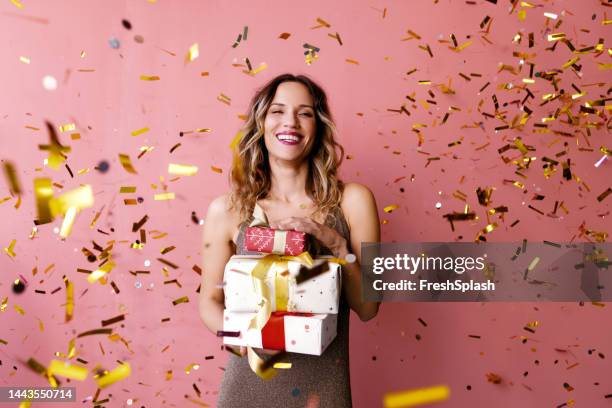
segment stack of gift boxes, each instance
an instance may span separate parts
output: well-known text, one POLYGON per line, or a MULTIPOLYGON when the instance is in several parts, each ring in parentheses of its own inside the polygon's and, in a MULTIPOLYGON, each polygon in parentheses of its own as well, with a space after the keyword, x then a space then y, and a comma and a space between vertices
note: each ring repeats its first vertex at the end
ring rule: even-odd
POLYGON ((331 257, 318 257, 313 259, 307 251, 309 238, 304 232, 275 230, 265 227, 248 227, 245 232, 245 249, 259 255, 235 255, 227 262, 224 273, 224 286, 225 302, 223 335, 225 344, 314 355, 321 355, 336 336, 338 307, 341 287, 340 264, 330 261, 331 257))

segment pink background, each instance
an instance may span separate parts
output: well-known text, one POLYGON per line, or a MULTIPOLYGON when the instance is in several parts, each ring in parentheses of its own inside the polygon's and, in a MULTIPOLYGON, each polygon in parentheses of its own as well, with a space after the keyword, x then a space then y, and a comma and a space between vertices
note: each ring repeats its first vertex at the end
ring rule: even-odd
MULTIPOLYGON (((610 233, 610 197, 600 203, 595 198, 610 186, 610 161, 593 167, 602 156, 600 146, 610 147, 605 114, 580 117, 582 126, 569 126, 565 115, 548 126, 575 136, 533 133, 533 125, 565 104, 558 100, 539 107, 544 94, 555 92, 549 82, 539 79, 528 87, 536 97, 526 103, 534 113, 523 129, 494 131, 505 122, 484 117, 477 109, 494 115, 493 93, 509 121, 520 112, 518 106, 504 103, 524 99, 521 80, 529 76, 527 64, 518 75, 498 70, 499 63, 520 67, 514 51, 529 53, 537 71, 551 71, 575 56, 562 42, 552 52, 545 35, 563 31, 577 48, 595 45, 600 37, 609 41, 609 26, 602 25, 606 8, 597 1, 549 1, 535 8, 518 7, 511 14, 508 2, 396 1, 233 2, 142 0, 100 2, 24 0, 22 9, 5 0, 0 3, 0 90, 0 159, 14 162, 24 191, 20 208, 15 209, 16 197, 0 204, 2 248, 16 238, 15 259, 0 253, 0 300, 8 296, 8 306, 1 316, 0 340, 0 385, 46 385, 46 381, 22 364, 31 357, 47 366, 57 352, 66 353, 72 336, 101 326, 101 321, 125 312, 126 320, 111 326, 130 346, 102 335, 81 338, 76 342, 78 357, 88 361, 87 367, 115 368, 118 360, 131 362, 132 376, 102 391, 99 398, 111 398, 110 406, 124 406, 131 397, 135 406, 198 406, 185 401, 187 396, 214 406, 227 355, 197 317, 197 290, 200 278, 191 268, 200 262, 201 226, 190 221, 192 211, 202 218, 211 199, 226 190, 231 153, 228 148, 255 89, 273 76, 285 72, 309 74, 327 90, 345 152, 353 158, 342 165, 343 179, 364 183, 374 191, 382 218, 382 241, 470 241, 486 226, 486 209, 477 203, 476 187, 495 186, 491 207, 506 205, 509 210, 505 217, 490 216, 499 227, 487 235, 489 241, 551 240, 583 242, 579 226, 610 233), (46 176, 63 185, 55 195, 87 183, 94 189, 95 205, 78 215, 72 234, 63 242, 55 231, 62 219, 39 227, 36 239, 28 239, 36 213, 32 179, 46 176), (67 131, 59 139, 73 148, 67 162, 75 175, 72 179, 64 167, 39 171, 47 154, 36 147, 47 143, 46 118, 57 126, 74 122, 81 139, 72 141, 67 131), (89 284, 77 268, 96 269, 81 253, 82 246, 92 249, 92 239, 102 246, 116 239, 113 256, 118 266, 108 275, 121 291, 116 295, 110 285, 89 284), (528 155, 537 157, 523 178, 515 174, 516 166, 502 162, 497 150, 518 136, 537 149, 528 155), (563 180, 561 165, 548 180, 543 175, 541 157, 556 158, 566 141, 568 153, 556 160, 571 158, 572 172, 581 179, 563 180), (458 223, 454 233, 442 214, 463 210, 465 203, 452 196, 459 189, 480 220, 458 223), (75 317, 64 324, 64 274, 75 284, 75 317), (143 250, 129 248, 138 237, 130 227, 147 213, 148 240, 143 250), (199 165, 196 176, 176 179, 166 171, 169 163, 199 165), (302 44, 307 42, 322 49, 311 66, 305 65, 302 44), (163 257, 180 266, 163 276, 160 249, 173 245, 177 248, 163 257), (118 153, 129 154, 139 175, 128 174, 119 164, 118 153), (269 67, 253 77, 242 73, 245 56, 255 68, 264 61, 269 67), (22 274, 30 283, 24 294, 13 295, 10 284, 22 274), (451 78, 455 94, 445 94, 435 85, 418 85, 420 79, 446 85, 451 78), (187 65, 183 62, 190 45, 198 42, 201 56, 187 65), (530 204, 549 215, 561 199, 570 213, 557 209, 557 218, 541 215, 526 207, 530 204), (494 20, 486 43, 478 26, 487 14, 494 20), (153 201, 163 184, 177 196, 173 201, 153 201), (461 45, 471 36, 472 45, 457 53, 449 49, 451 33, 461 45), (58 89, 48 92, 41 84, 45 74, 58 79, 58 89), (413 104, 404 97, 413 93, 417 101, 431 100, 430 89, 437 104, 413 104), (585 121, 603 125, 586 140, 585 121), (94 169, 100 160, 109 160, 111 169, 103 175, 94 169), (230 47, 246 24, 249 39, 230 47), (424 123, 422 147, 411 126, 424 123), (180 136, 178 132, 211 127, 211 132, 180 136), (119 186, 137 186, 136 194, 119 194, 119 186), (125 206, 122 199, 143 197, 141 205, 125 206), (504 178, 524 182, 524 190, 503 182, 504 178), (231 97, 230 107, 216 100, 221 93, 231 97), (159 75, 160 81, 141 81, 139 75, 159 75), (144 145, 155 147, 140 159, 135 159, 144 145), (103 212, 94 230, 88 226, 99 210, 103 212), (190 302, 172 306, 172 300, 188 295, 190 302), (461 108, 440 125, 450 106, 461 108), (408 28, 423 38, 405 41, 408 28), (543 12, 557 13, 560 19, 547 22, 543 12), (382 208, 393 203, 401 207, 388 215, 382 208), (111 37, 121 40, 120 50, 109 47, 111 37), (404 104, 411 115, 390 112, 404 104), (133 23, 131 32, 121 26, 123 17, 133 23), (332 26, 316 29, 318 16, 332 26), (482 73, 468 82, 458 74, 482 73), (130 132, 146 127, 151 131, 135 137, 130 132), (195 362, 201 367, 186 375, 185 368, 195 362), (169 233, 165 238, 152 239, 155 230, 169 233), (527 48, 529 33, 534 32, 535 47, 527 48), (518 31, 524 35, 521 44, 511 42, 518 31), (512 82, 512 90, 497 89, 500 84, 512 82), (134 276, 129 271, 148 270, 151 274, 134 276), (417 46, 430 45, 433 58, 417 46), (338 32, 344 45, 327 36, 338 32), (517 11, 526 10, 526 20, 519 21, 517 11), (145 39, 141 45, 132 39, 137 33, 145 39), (162 283, 176 278, 182 287, 162 283), (541 201, 531 200, 535 192, 546 197, 541 201), (284 32, 292 33, 287 40, 277 38, 284 32), (211 165, 223 169, 223 174, 212 172, 211 165), (483 127, 461 128, 481 121, 483 127), (447 146, 463 136, 462 145, 447 146), (426 166, 428 156, 441 158, 426 166), (197 398, 192 383, 203 393, 197 398)), ((438 406, 553 407, 574 399, 576 407, 604 407, 612 403, 603 396, 612 392, 610 366, 612 335, 609 305, 563 303, 451 304, 384 304, 377 318, 364 325, 352 316, 350 360, 354 407, 381 406, 384 393, 444 383, 451 387, 451 398, 438 406), (487 383, 486 373, 500 374, 503 384, 487 383), (527 323, 539 321, 535 335, 522 329, 527 323), (567 392, 564 381, 575 389, 567 392)), ((572 83, 587 93, 570 108, 576 117, 580 103, 605 97, 609 75, 596 64, 610 61, 606 47, 603 54, 580 54, 581 78, 568 68, 558 75, 560 88, 573 95, 572 83)), ((80 401, 96 391, 91 375, 85 382, 74 381, 80 401)), ((7 182, 1 181, 0 199, 10 196, 7 182)), ((518 150, 509 150, 504 156, 519 159, 518 150)))

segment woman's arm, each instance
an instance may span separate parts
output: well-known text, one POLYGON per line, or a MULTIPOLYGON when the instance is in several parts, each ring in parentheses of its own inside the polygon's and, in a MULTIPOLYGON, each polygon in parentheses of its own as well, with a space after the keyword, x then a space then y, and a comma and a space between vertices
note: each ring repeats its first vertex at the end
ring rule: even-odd
POLYGON ((224 291, 222 287, 225 264, 233 254, 231 221, 232 217, 228 217, 228 196, 221 196, 212 201, 209 206, 204 226, 202 256, 203 269, 199 300, 199 313, 201 318, 210 331, 215 334, 223 328, 224 291))
POLYGON ((380 224, 375 200, 373 195, 367 187, 356 183, 346 183, 341 206, 350 228, 350 245, 344 245, 334 249, 335 255, 340 258, 345 258, 347 254, 352 253, 356 255, 357 261, 343 266, 343 289, 350 307, 355 311, 362 321, 371 320, 378 312, 380 302, 374 302, 362 301, 362 284, 360 267, 361 259, 361 242, 380 242, 380 224))

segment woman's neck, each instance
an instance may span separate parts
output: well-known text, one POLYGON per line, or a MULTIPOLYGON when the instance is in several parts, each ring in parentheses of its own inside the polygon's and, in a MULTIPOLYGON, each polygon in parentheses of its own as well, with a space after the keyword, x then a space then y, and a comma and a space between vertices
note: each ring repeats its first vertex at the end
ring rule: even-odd
POLYGON ((272 200, 287 203, 303 203, 304 199, 308 197, 306 190, 306 185, 308 174, 308 162, 305 161, 297 165, 274 159, 270 161, 271 177, 271 187, 267 197, 272 200))

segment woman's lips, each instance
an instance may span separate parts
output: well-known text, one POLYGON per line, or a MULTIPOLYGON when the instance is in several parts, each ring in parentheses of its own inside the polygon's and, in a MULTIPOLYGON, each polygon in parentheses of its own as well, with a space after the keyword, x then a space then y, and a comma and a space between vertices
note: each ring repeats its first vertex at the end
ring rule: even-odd
POLYGON ((299 144, 302 138, 302 136, 298 134, 294 133, 280 133, 276 135, 277 140, 283 144, 286 145, 295 145, 299 144))

